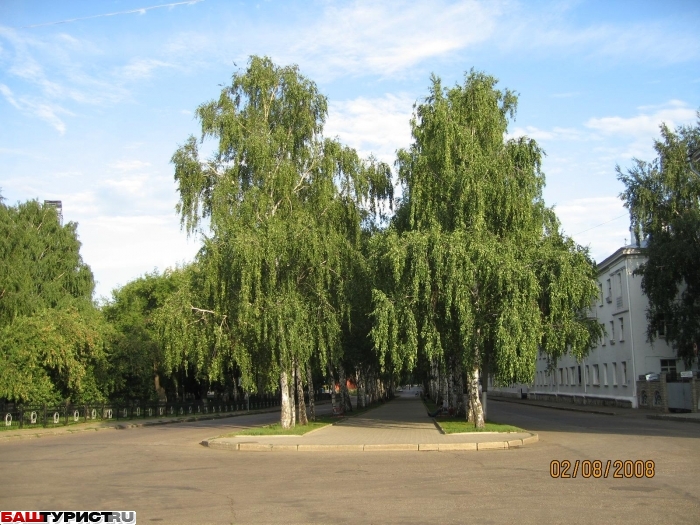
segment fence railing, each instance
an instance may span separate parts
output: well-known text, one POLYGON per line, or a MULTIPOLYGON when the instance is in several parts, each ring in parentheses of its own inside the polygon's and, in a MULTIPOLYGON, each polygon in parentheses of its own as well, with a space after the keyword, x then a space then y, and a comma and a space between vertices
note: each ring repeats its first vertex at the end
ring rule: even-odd
MULTIPOLYGON (((221 401, 207 400, 184 402, 144 402, 67 405, 10 405, 0 406, 0 414, 3 418, 0 422, 0 431, 36 427, 56 427, 89 422, 115 421, 224 414, 257 410, 280 406, 280 396, 251 396, 247 399, 221 401)), ((318 394, 314 396, 316 401, 330 399, 330 394, 318 394)))
POLYGON ((8 407, 1 411, 0 431, 22 428, 41 427, 55 427, 88 422, 145 419, 185 416, 195 416, 230 413, 261 409, 279 406, 280 400, 275 397, 242 399, 237 401, 202 401, 163 403, 148 402, 124 404, 95 404, 51 406, 47 405, 39 406, 35 405, 8 407))

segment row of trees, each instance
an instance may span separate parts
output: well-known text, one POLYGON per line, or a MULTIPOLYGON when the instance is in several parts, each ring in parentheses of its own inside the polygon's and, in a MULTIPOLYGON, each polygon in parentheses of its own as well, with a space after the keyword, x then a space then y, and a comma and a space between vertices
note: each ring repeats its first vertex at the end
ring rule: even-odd
MULTIPOLYGON (((596 269, 586 250, 564 235, 554 212, 542 200, 541 148, 530 138, 506 139, 508 123, 515 117, 517 98, 512 91, 497 89, 495 78, 471 70, 461 84, 447 89, 434 77, 427 97, 414 107, 411 144, 396 153, 400 197, 395 198, 391 167, 373 158, 361 159, 354 150, 323 134, 328 101, 296 67, 279 67, 266 58, 252 57, 246 69, 237 72, 218 98, 198 107, 201 137, 192 136, 172 155, 183 229, 204 239, 195 261, 184 268, 146 275, 115 291, 112 300, 98 309, 91 301, 93 275, 80 259, 74 223, 61 228, 53 211, 34 202, 12 207, 0 205, 2 220, 0 283, 0 398, 18 401, 205 395, 210 389, 236 396, 242 392, 280 393, 282 426, 306 422, 305 388, 313 401, 314 384, 341 385, 340 403, 351 409, 346 380, 356 383, 359 406, 389 396, 397 382, 416 381, 479 425, 484 425, 478 386, 488 375, 497 383, 531 382, 538 350, 546 354, 553 366, 566 351, 582 358, 604 329, 585 313, 597 294, 596 269), (204 141, 214 152, 204 160, 200 152, 204 141)), ((646 178, 625 178, 630 204, 646 178)), ((642 206, 629 204, 646 233, 651 229, 642 206)), ((685 187, 689 196, 697 211, 697 187, 685 187)), ((686 141, 668 131, 667 140, 686 141)), ((681 231, 676 224, 659 231, 681 231)))
POLYGON ((276 67, 269 59, 253 57, 246 70, 236 73, 218 99, 198 107, 202 138, 192 137, 172 156, 180 195, 179 211, 187 233, 199 231, 205 240, 198 259, 201 295, 183 294, 167 313, 166 352, 190 363, 207 363, 215 375, 234 363, 246 387, 253 388, 254 377, 266 388, 282 390, 282 426, 294 425, 293 377, 304 378, 304 370, 336 365, 343 385, 346 364, 354 369, 360 387, 417 373, 427 384, 432 376, 452 377, 457 385, 467 376, 468 414, 479 427, 484 423, 478 392, 479 375, 491 374, 497 382, 529 381, 533 376, 536 352, 541 349, 554 360, 567 350, 583 356, 603 328, 584 314, 597 293, 595 268, 586 251, 561 234, 555 214, 542 201, 541 150, 531 138, 505 140, 508 122, 516 112, 517 97, 510 91, 498 91, 494 78, 471 71, 462 85, 446 90, 435 77, 428 97, 415 107, 410 148, 399 151, 396 164, 402 191, 394 216, 385 228, 383 213, 394 205, 390 167, 373 159, 361 160, 355 151, 322 134, 328 104, 317 88, 294 67, 276 67), (208 138, 216 142, 213 155, 205 161, 199 157, 200 143, 208 138), (182 339, 184 327, 195 327, 197 333, 182 339))

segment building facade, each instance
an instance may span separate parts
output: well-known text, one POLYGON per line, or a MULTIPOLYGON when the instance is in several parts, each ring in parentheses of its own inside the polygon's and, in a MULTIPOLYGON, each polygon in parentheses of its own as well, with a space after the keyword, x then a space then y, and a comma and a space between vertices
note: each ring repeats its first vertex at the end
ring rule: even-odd
MULTIPOLYGON (((599 294, 595 305, 591 307, 589 314, 604 325, 606 333, 584 360, 578 361, 568 354, 558 361, 554 370, 547 370, 547 360, 545 354, 538 355, 534 384, 488 388, 493 394, 525 396, 532 399, 553 400, 565 400, 577 403, 621 406, 637 408, 639 404, 638 380, 642 376, 658 380, 659 374, 685 371, 684 362, 676 358, 676 353, 666 341, 662 330, 652 344, 647 339, 646 313, 648 302, 641 289, 641 276, 632 274, 646 259, 641 250, 634 246, 624 246, 598 264, 598 280, 599 294)), ((697 370, 697 363, 692 364, 697 370)))

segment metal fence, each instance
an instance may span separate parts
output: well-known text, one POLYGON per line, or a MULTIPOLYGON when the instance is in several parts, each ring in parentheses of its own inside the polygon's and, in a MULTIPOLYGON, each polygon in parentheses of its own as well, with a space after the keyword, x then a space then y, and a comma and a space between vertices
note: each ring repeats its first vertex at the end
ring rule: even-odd
POLYGON ((234 401, 214 401, 208 400, 200 401, 164 403, 152 402, 136 402, 128 404, 115 404, 111 403, 99 404, 69 405, 52 406, 48 405, 6 406, 0 413, 3 419, 0 423, 0 431, 22 428, 41 427, 54 427, 89 422, 133 420, 173 417, 184 417, 231 413, 269 408, 281 405, 278 396, 264 396, 234 401))
MULTIPOLYGON (((281 406, 280 396, 262 396, 251 396, 247 399, 221 401, 213 400, 206 400, 186 402, 145 402, 66 405, 12 405, 0 406, 0 413, 3 419, 0 423, 0 431, 36 427, 55 427, 88 422, 118 421, 176 417, 185 417, 235 413, 281 406)), ((314 396, 316 401, 330 399, 330 394, 318 394, 314 396)))

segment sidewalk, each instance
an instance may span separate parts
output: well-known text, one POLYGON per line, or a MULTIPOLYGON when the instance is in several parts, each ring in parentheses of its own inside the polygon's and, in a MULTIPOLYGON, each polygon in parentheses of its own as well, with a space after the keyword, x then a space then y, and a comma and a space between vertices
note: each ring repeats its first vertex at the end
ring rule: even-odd
POLYGON ((537 435, 528 432, 516 433, 471 433, 444 435, 427 415, 424 405, 414 390, 399 393, 396 399, 356 417, 351 417, 302 436, 245 436, 209 439, 201 443, 205 446, 244 451, 321 451, 344 450, 362 451, 383 450, 437 450, 464 450, 507 449, 537 442, 537 435))
POLYGON ((615 407, 611 407, 592 405, 579 405, 567 402, 562 402, 542 401, 502 396, 490 394, 488 398, 488 402, 503 402, 560 410, 630 418, 649 419, 700 423, 700 413, 674 413, 654 412, 646 409, 615 407))

